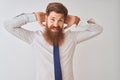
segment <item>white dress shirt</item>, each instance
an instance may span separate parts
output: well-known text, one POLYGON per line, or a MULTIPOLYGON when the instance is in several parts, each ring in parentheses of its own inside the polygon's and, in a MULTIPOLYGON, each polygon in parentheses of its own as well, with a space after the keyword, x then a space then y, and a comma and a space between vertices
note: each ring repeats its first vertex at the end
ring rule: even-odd
MULTIPOLYGON (((34 54, 36 54, 36 80, 54 80, 54 70, 53 53, 53 46, 49 45, 45 40, 42 34, 44 32, 42 31, 30 31, 23 28, 21 27, 24 25, 31 22, 35 22, 36 20, 36 18, 34 14, 32 13, 26 13, 19 15, 10 20, 9 20, 4 23, 6 30, 18 38, 26 42, 32 46, 35 50, 34 54)), ((101 33, 102 31, 102 27, 97 24, 87 24, 86 26, 82 26, 78 25, 78 27, 80 27, 84 29, 83 31, 71 31, 69 30, 65 32, 65 40, 63 45, 61 46, 60 47, 60 59, 62 71, 63 80, 74 80, 73 71, 73 57, 76 45, 81 42, 89 39, 101 33)))

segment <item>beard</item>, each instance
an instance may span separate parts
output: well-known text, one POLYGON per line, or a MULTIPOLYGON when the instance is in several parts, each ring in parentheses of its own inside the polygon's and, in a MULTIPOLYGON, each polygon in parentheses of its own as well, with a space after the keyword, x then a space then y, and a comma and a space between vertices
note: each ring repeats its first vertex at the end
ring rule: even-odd
POLYGON ((58 26, 59 27, 51 26, 49 27, 51 28, 48 28, 47 25, 43 34, 44 37, 47 42, 51 45, 59 45, 59 46, 63 44, 64 40, 64 36, 63 29, 58 26), (58 31, 54 32, 51 30, 54 29, 58 31))

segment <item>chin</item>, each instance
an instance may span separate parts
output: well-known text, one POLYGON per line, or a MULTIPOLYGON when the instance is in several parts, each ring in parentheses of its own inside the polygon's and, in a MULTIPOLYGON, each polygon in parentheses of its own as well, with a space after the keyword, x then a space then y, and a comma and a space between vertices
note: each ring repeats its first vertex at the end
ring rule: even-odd
POLYGON ((45 39, 49 44, 53 44, 53 43, 57 44, 62 45, 62 44, 64 41, 64 34, 61 28, 61 30, 55 30, 47 28, 46 27, 45 33, 44 31, 43 35, 45 39))

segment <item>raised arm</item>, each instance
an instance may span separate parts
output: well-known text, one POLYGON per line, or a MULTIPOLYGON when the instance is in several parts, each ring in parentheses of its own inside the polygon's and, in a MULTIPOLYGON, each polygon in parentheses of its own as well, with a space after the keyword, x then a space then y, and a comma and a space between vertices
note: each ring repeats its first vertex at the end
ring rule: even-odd
POLYGON ((99 34, 103 31, 103 30, 104 29, 93 20, 91 19, 86 22, 89 23, 83 26, 79 24, 77 27, 79 27, 83 30, 81 31, 79 31, 75 32, 75 35, 77 43, 79 43, 83 41, 87 40, 93 37, 98 35, 99 34))
MULTIPOLYGON (((78 24, 80 20, 81 19, 77 16, 71 15, 67 15, 67 17, 65 19, 64 23, 68 25, 64 27, 64 29, 68 28, 72 26, 74 24, 78 25, 78 24)), ((44 12, 35 12, 35 13, 37 20, 41 26, 46 26, 42 23, 45 22, 45 17, 46 13, 44 12)))
POLYGON ((24 25, 28 23, 36 21, 36 18, 34 13, 23 13, 15 17, 10 20, 5 21, 4 24, 5 29, 13 35, 22 40, 30 44, 31 43, 32 43, 35 33, 35 32, 27 30, 21 27, 24 25))

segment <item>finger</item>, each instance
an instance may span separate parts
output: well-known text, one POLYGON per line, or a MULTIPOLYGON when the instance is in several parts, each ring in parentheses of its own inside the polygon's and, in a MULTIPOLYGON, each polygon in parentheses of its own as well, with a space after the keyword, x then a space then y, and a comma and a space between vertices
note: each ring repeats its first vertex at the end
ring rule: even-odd
POLYGON ((66 26, 62 29, 67 29, 69 27, 67 26, 66 26))
POLYGON ((40 26, 44 27, 46 25, 41 22, 43 21, 40 21, 38 22, 40 26))

